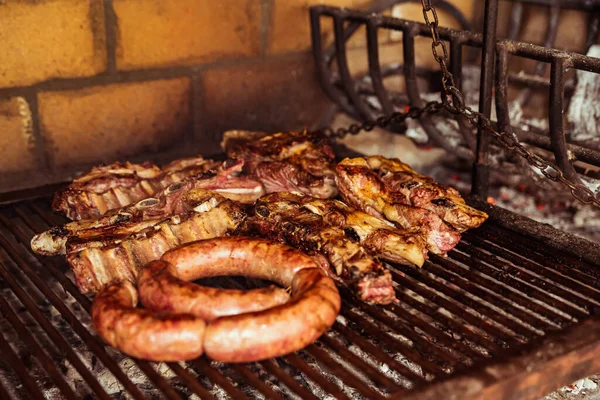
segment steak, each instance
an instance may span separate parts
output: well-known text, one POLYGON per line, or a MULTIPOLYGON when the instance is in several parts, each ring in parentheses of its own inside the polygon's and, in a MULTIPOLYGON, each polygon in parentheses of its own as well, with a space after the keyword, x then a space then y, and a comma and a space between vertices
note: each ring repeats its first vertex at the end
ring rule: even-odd
POLYGON ((307 196, 298 196, 298 200, 305 208, 322 217, 325 223, 342 228, 349 235, 355 235, 358 242, 371 253, 391 262, 411 265, 422 266, 427 256, 426 244, 419 231, 414 229, 399 229, 387 220, 376 217, 361 211, 354 210, 342 202, 337 200, 314 199, 307 196))
POLYGON ((118 163, 95 167, 77 178, 64 190, 55 194, 52 205, 54 211, 72 220, 86 219, 99 217, 110 210, 126 206, 132 203, 153 195, 171 184, 178 182, 186 178, 217 167, 220 163, 199 157, 178 160, 169 164, 162 169, 151 163, 147 162, 142 164, 118 163))
POLYGON ((335 156, 329 140, 322 133, 300 132, 295 132, 268 134, 261 132, 252 132, 235 130, 224 132, 221 146, 230 158, 241 159, 245 161, 245 171, 262 182, 265 188, 266 193, 271 193, 283 191, 298 192, 320 198, 328 198, 337 196, 337 189, 335 185, 335 156))
POLYGON ((427 209, 406 204, 404 196, 395 191, 384 182, 375 170, 371 168, 365 158, 344 159, 336 168, 338 188, 344 201, 353 207, 380 218, 384 218, 396 224, 400 227, 418 232, 425 240, 428 250, 436 254, 444 255, 458 244, 461 234, 455 229, 447 225, 437 214, 427 209))
POLYGON ((385 185, 396 199, 405 204, 426 209, 432 211, 446 223, 461 232, 480 226, 487 218, 487 214, 467 205, 464 200, 454 188, 440 184, 430 178, 416 172, 398 159, 388 159, 380 156, 364 157, 370 168, 378 174, 385 185))
POLYGON ((258 200, 244 223, 238 229, 239 233, 256 235, 293 246, 311 255, 319 265, 328 269, 331 275, 342 281, 349 283, 354 289, 360 299, 369 303, 388 304, 396 300, 390 273, 376 257, 371 256, 361 244, 355 234, 338 227, 327 224, 321 216, 307 209, 299 202, 295 201, 294 195, 287 193, 276 193, 264 197, 258 200))

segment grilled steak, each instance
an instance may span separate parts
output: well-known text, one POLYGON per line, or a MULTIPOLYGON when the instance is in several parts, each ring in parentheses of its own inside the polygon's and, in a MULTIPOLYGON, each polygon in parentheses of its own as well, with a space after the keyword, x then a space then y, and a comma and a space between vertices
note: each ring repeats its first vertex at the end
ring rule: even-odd
POLYGON ((418 230, 411 230, 399 229, 386 220, 373 216, 361 211, 357 211, 349 207, 341 201, 316 199, 306 196, 297 196, 299 201, 304 207, 312 212, 321 216, 326 223, 344 229, 347 234, 356 235, 360 243, 371 253, 391 262, 414 265, 421 267, 426 259, 427 251, 425 247, 425 241, 421 236, 418 230))
POLYGON ((95 292, 112 282, 124 279, 135 282, 138 269, 149 262, 160 258, 164 252, 179 245, 197 240, 222 236, 234 229, 244 220, 245 214, 240 207, 233 202, 213 192, 198 189, 185 192, 181 197, 180 205, 185 211, 165 217, 163 216, 138 222, 129 221, 103 230, 101 235, 84 236, 80 235, 71 237, 66 242, 67 261, 75 276, 76 283, 82 293, 95 292))
POLYGON ((68 239, 91 240, 97 238, 103 238, 108 232, 115 237, 125 237, 153 225, 155 220, 161 220, 189 211, 185 202, 186 194, 195 189, 210 190, 230 199, 245 202, 253 202, 264 193, 260 182, 237 175, 241 170, 243 165, 242 161, 227 161, 216 171, 211 170, 187 178, 177 183, 172 184, 158 193, 155 197, 147 198, 125 207, 111 211, 105 215, 96 219, 74 221, 59 227, 55 227, 47 231, 34 236, 31 243, 32 250, 39 254, 50 255, 65 254, 65 245, 68 239))
POLYGON ((271 193, 283 191, 298 192, 320 198, 328 198, 337 196, 335 181, 334 163, 335 158, 331 145, 326 137, 320 133, 296 132, 268 134, 260 132, 236 131, 225 132, 223 136, 222 147, 230 158, 242 159, 246 162, 245 171, 254 176, 263 183, 267 193, 271 193))
POLYGON ((135 164, 127 163, 115 163, 110 165, 95 167, 77 178, 64 190, 56 194, 53 200, 52 207, 55 212, 62 214, 72 220, 95 218, 104 214, 109 210, 122 207, 150 196, 171 184, 218 166, 220 163, 198 157, 174 161, 162 169, 151 163, 135 164))
POLYGON ((427 209, 439 216, 444 222, 461 232, 481 225, 487 218, 487 214, 465 204, 464 200, 454 188, 437 183, 433 179, 417 173, 408 166, 397 159, 389 159, 379 156, 365 157, 365 159, 369 167, 377 173, 385 185, 398 200, 406 204, 427 209))
POLYGON ((428 250, 440 255, 444 255, 458 244, 461 234, 455 229, 449 226, 435 213, 427 209, 406 204, 404 196, 396 192, 382 181, 381 177, 369 165, 365 158, 344 159, 336 168, 338 188, 345 202, 376 217, 385 218, 403 228, 408 229, 418 230, 426 241, 428 250))
POLYGON ((246 221, 238 228, 239 232, 246 234, 257 234, 298 248, 308 253, 320 266, 330 265, 334 270, 338 278, 351 284, 355 289, 360 299, 368 303, 388 304, 396 298, 392 284, 391 275, 377 258, 370 256, 366 250, 360 244, 355 234, 336 226, 332 226, 326 223, 321 216, 305 208, 301 203, 294 201, 294 196, 287 193, 276 193, 264 197, 258 200, 246 221))

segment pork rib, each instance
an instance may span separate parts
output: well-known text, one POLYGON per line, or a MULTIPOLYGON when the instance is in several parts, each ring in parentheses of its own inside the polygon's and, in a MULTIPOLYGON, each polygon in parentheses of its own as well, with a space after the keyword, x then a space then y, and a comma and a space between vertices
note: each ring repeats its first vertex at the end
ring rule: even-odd
POLYGON ((337 226, 332 226, 326 223, 321 216, 307 209, 299 202, 294 201, 293 195, 286 193, 276 193, 264 197, 258 200, 246 221, 237 230, 245 234, 255 234, 296 247, 306 252, 313 257, 318 264, 325 268, 332 267, 338 278, 348 283, 355 288, 360 299, 368 303, 388 304, 396 299, 390 274, 376 257, 372 257, 358 242, 354 235, 337 226))
POLYGON ((335 156, 329 140, 321 133, 295 132, 268 134, 261 132, 252 132, 235 130, 224 132, 221 146, 230 158, 243 159, 246 163, 245 170, 262 182, 267 193, 271 193, 283 191, 298 192, 320 198, 328 198, 337 196, 334 167, 335 156))
POLYGON ((238 175, 243 166, 243 161, 226 161, 219 169, 206 171, 198 175, 190 176, 179 182, 172 184, 155 195, 122 208, 113 210, 101 217, 93 219, 74 221, 38 234, 32 239, 31 247, 34 252, 45 255, 65 254, 65 246, 68 239, 90 240, 104 237, 109 234, 116 238, 125 237, 154 224, 153 221, 166 219, 174 215, 185 213, 189 210, 185 201, 187 192, 197 189, 211 190, 229 199, 252 203, 264 193, 262 186, 260 182, 238 175))
POLYGON ((112 282, 124 279, 134 282, 137 276, 138 269, 149 262, 160 258, 165 251, 188 242, 222 236, 236 228, 245 219, 245 214, 241 208, 233 202, 213 192, 198 189, 184 193, 181 201, 183 208, 190 211, 138 222, 129 222, 103 231, 101 235, 90 237, 70 237, 66 243, 66 255, 67 261, 75 276, 75 282, 82 293, 96 292, 112 282))
POLYGON ((52 207, 54 211, 72 220, 78 220, 98 217, 110 210, 122 207, 150 196, 170 185, 189 177, 217 167, 220 163, 199 157, 178 160, 169 164, 162 169, 151 163, 147 162, 142 164, 118 163, 95 167, 77 178, 64 190, 54 196, 52 207))
POLYGON ((343 229, 349 234, 355 234, 362 246, 366 248, 369 252, 391 262, 414 265, 421 267, 426 259, 427 253, 425 242, 417 230, 398 229, 391 223, 386 220, 373 216, 364 212, 355 210, 338 200, 328 200, 316 199, 305 196, 298 198, 304 207, 312 212, 321 216, 326 223, 343 229))

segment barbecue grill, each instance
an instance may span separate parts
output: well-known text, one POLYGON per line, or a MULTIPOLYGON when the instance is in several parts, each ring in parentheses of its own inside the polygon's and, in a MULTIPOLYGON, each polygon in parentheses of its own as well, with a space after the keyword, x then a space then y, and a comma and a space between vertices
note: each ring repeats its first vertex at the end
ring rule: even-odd
MULTIPOLYGON (((51 213, 49 194, 55 187, 4 195, 3 200, 11 202, 0 210, 0 398, 110 398, 117 393, 119 398, 259 398, 310 398, 363 399, 404 398, 506 398, 535 399, 555 389, 600 370, 600 321, 595 317, 600 308, 600 246, 484 202, 491 165, 487 159, 493 142, 482 138, 489 136, 480 126, 479 145, 466 143, 463 156, 476 160, 471 204, 491 215, 482 227, 468 232, 446 259, 432 255, 422 269, 390 264, 399 303, 391 306, 372 306, 357 301, 346 287, 339 287, 343 300, 341 315, 333 326, 319 341, 294 354, 262 362, 234 365, 218 363, 202 358, 186 363, 153 363, 130 359, 104 345, 92 330, 89 315, 91 299, 78 291, 63 259, 40 257, 30 251, 31 236, 65 221, 51 213)), ((550 89, 550 136, 514 130, 519 140, 553 153, 563 175, 580 186, 578 167, 566 153, 568 147, 579 161, 600 166, 600 150, 566 144, 562 120, 567 67, 600 73, 600 59, 517 42, 511 39, 495 41, 496 0, 486 1, 485 35, 440 28, 441 38, 450 42, 451 69, 459 83, 461 79, 461 54, 463 46, 483 47, 480 110, 489 117, 494 87, 498 119, 495 128, 505 133, 510 127, 507 111, 507 81, 513 80, 550 89), (507 67, 509 54, 552 64, 549 81, 540 76, 511 76, 507 67), (494 61, 498 67, 494 82, 494 61)), ((318 6, 311 9, 314 54, 324 89, 345 111, 368 122, 398 110, 382 83, 382 68, 377 59, 377 28, 403 31, 404 65, 399 69, 406 75, 408 104, 421 106, 414 60, 414 37, 431 35, 424 24, 346 9, 318 6), (347 68, 344 43, 361 24, 367 27, 371 89, 379 99, 380 110, 369 108, 347 68), (333 48, 325 50, 319 32, 323 19, 333 19, 336 40, 333 48), (332 74, 329 61, 336 59, 338 75, 332 74)), ((597 36, 599 1, 569 1, 567 6, 595 12, 590 22, 590 37, 597 36)), ((220 278, 208 281, 212 284, 232 288, 261 286, 261 282, 246 279, 220 278)), ((443 146, 446 139, 422 118, 426 132, 443 146)), ((388 127, 402 133, 405 129, 401 121, 388 127)), ((576 188, 575 194, 590 203, 590 198, 576 188)), ((457 116, 459 125, 468 131, 467 122, 457 116)), ((530 3, 549 4, 554 2, 538 0, 530 3)))

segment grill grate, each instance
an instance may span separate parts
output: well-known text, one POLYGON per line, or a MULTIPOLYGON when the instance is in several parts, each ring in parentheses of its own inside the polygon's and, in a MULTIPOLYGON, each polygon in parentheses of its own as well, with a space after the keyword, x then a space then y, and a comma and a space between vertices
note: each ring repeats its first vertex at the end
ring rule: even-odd
MULTIPOLYGON (((201 358, 188 363, 153 363, 126 358, 102 343, 94 334, 89 319, 90 299, 78 291, 62 257, 39 257, 29 251, 29 241, 34 234, 64 221, 50 213, 48 198, 14 204, 0 209, 0 344, 3 356, 0 360, 0 398, 81 398, 87 395, 107 399, 126 393, 135 400, 150 397, 183 398, 195 393, 199 398, 228 397, 303 398, 376 399, 409 392, 417 393, 439 381, 447 381, 479 371, 485 366, 504 361, 507 356, 534 350, 543 337, 557 333, 565 335, 564 330, 589 318, 600 304, 600 275, 597 266, 544 245, 536 239, 522 235, 490 221, 477 230, 466 233, 462 242, 447 258, 432 256, 422 269, 396 265, 390 267, 397 290, 398 303, 387 307, 371 306, 355 300, 346 287, 339 288, 344 299, 340 316, 330 331, 316 343, 299 352, 276 359, 241 365, 226 365, 201 358)), ((222 278, 229 287, 242 287, 241 280, 222 278)), ((595 372, 581 367, 580 374, 595 372)))

